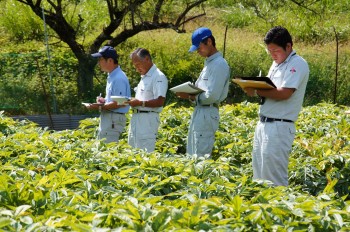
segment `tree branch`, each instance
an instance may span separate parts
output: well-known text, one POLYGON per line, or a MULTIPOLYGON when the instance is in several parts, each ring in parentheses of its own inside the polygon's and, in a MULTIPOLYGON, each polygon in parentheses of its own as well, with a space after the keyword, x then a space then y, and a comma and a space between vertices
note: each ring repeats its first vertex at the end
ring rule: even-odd
MULTIPOLYGON (((202 17, 206 15, 205 11, 204 13, 190 17, 188 18, 178 25, 178 27, 179 27, 185 24, 190 21, 194 20, 194 19, 202 17)), ((177 32, 184 32, 184 30, 177 30, 177 32)))
MULTIPOLYGON (((161 9, 164 3, 164 0, 159 0, 156 5, 152 21, 145 21, 141 20, 141 23, 136 23, 134 18, 137 11, 136 10, 135 5, 131 4, 128 8, 125 8, 122 14, 124 18, 128 11, 129 10, 131 14, 132 27, 128 29, 125 29, 115 37, 111 37, 111 34, 115 31, 114 27, 112 23, 105 28, 103 33, 95 40, 95 45, 101 45, 103 41, 109 40, 108 44, 114 47, 123 42, 127 39, 139 33, 139 32, 153 30, 157 29, 166 28, 172 29, 180 33, 186 31, 179 28, 189 21, 202 16, 206 14, 204 13, 191 17, 186 20, 184 19, 190 10, 206 1, 207 0, 199 0, 194 2, 186 7, 176 20, 175 23, 169 22, 160 22, 160 17, 159 17, 161 9)), ((139 0, 139 4, 146 0, 139 0)), ((119 13, 119 18, 121 15, 119 13)), ((141 15, 139 17, 141 18, 141 15)))
POLYGON ((301 7, 314 13, 314 14, 318 14, 316 11, 308 7, 304 4, 305 2, 303 1, 299 2, 295 0, 290 0, 291 2, 299 6, 300 7, 301 7))
POLYGON ((155 8, 154 13, 153 20, 152 20, 154 23, 159 22, 159 14, 161 10, 161 8, 163 4, 164 0, 159 0, 156 5, 155 8))
POLYGON ((148 31, 163 28, 170 28, 174 29, 175 28, 174 24, 170 23, 162 22, 164 23, 156 23, 156 24, 152 22, 144 22, 141 24, 137 25, 131 29, 126 29, 124 30, 115 37, 110 40, 108 44, 113 47, 117 46, 118 45, 126 40, 126 38, 129 38, 143 31, 148 31))
POLYGON ((199 0, 189 5, 187 5, 186 9, 180 14, 175 23, 176 27, 179 27, 181 24, 181 22, 185 17, 190 10, 195 7, 201 4, 207 0, 199 0))

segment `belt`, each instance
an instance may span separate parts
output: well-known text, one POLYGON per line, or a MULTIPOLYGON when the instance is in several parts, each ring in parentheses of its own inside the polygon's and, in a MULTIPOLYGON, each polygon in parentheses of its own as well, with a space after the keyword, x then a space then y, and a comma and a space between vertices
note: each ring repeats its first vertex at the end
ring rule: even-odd
POLYGON ((117 112, 112 111, 108 110, 107 110, 103 112, 109 113, 118 114, 125 115, 125 113, 117 112))
POLYGON ((143 110, 133 109, 133 113, 158 113, 154 111, 149 111, 143 110))
POLYGON ((260 121, 263 122, 271 122, 278 121, 285 122, 294 123, 294 121, 286 119, 285 119, 269 118, 264 116, 260 116, 260 121))
POLYGON ((200 105, 198 106, 207 107, 214 107, 219 108, 219 105, 216 103, 211 103, 213 104, 204 105, 200 105))

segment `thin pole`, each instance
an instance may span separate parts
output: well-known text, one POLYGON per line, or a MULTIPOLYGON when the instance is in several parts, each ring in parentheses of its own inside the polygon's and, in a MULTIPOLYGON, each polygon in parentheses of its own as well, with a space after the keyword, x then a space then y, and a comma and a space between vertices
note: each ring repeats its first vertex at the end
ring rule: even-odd
POLYGON ((38 74, 41 80, 41 83, 43 90, 45 98, 46 110, 48 114, 50 123, 50 129, 54 129, 54 125, 50 110, 50 105, 48 100, 48 96, 46 90, 43 78, 41 74, 41 70, 39 64, 38 58, 36 58, 36 61, 38 70, 38 74))
POLYGON ((334 26, 333 25, 334 34, 335 32, 336 46, 336 63, 335 78, 334 89, 333 104, 336 104, 337 98, 336 100, 337 96, 337 89, 338 75, 338 71, 339 55, 339 43, 338 34, 334 26))
POLYGON ((49 72, 50 78, 50 88, 52 96, 53 106, 53 113, 57 114, 57 108, 56 104, 55 91, 53 83, 52 71, 51 64, 51 60, 50 51, 48 43, 48 36, 47 32, 45 16, 44 12, 44 8, 42 8, 42 12, 44 25, 45 39, 45 43, 47 52, 49 72))
POLYGON ((223 57, 225 57, 226 44, 227 34, 228 26, 226 25, 224 37, 224 42, 223 53, 223 57))

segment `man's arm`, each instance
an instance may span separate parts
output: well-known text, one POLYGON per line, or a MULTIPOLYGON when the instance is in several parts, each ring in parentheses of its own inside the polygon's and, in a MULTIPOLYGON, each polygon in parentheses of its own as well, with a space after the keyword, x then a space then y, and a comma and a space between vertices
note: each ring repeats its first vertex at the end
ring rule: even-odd
POLYGON ((94 104, 91 104, 85 108, 97 110, 99 109, 104 110, 111 110, 123 107, 125 107, 125 105, 119 105, 115 102, 111 102, 103 105, 94 104))
POLYGON ((114 102, 110 102, 102 106, 102 109, 105 110, 110 110, 117 109, 123 107, 125 107, 125 105, 118 105, 118 103, 113 101, 114 102))
POLYGON ((165 97, 160 96, 156 99, 149 100, 147 101, 142 101, 134 98, 131 100, 126 102, 131 106, 134 107, 138 106, 147 107, 155 108, 156 107, 161 107, 163 106, 165 101, 165 97))
POLYGON ((295 88, 283 88, 265 89, 246 88, 244 90, 248 96, 255 96, 256 94, 262 97, 264 97, 276 100, 285 100, 291 97, 295 90, 295 88))
POLYGON ((183 99, 188 99, 192 101, 194 101, 196 97, 196 95, 191 94, 183 92, 176 92, 176 96, 183 99))
POLYGON ((219 65, 211 66, 209 71, 208 69, 207 72, 204 77, 208 78, 207 82, 208 82, 206 91, 198 95, 197 100, 201 105, 207 104, 211 104, 219 101, 221 96, 223 93, 225 87, 228 83, 230 72, 229 65, 228 67, 226 63, 221 62, 219 65))

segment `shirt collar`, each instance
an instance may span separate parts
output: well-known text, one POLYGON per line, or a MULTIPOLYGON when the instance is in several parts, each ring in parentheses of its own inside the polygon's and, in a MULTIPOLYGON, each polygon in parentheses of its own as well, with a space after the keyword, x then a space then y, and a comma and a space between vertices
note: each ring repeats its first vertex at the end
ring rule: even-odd
POLYGON ((296 52, 293 50, 285 60, 286 61, 281 62, 283 63, 278 64, 274 61, 273 60, 274 67, 280 67, 289 62, 291 58, 295 55, 296 55, 296 52))
POLYGON ((285 61, 282 63, 288 63, 293 56, 296 55, 296 52, 293 50, 289 55, 285 61))
POLYGON ((206 59, 206 62, 209 62, 213 60, 218 57, 222 56, 220 52, 219 51, 210 56, 206 59))
POLYGON ((153 73, 157 68, 155 64, 152 65, 152 66, 145 75, 141 75, 142 78, 149 76, 152 76, 153 73))
POLYGON ((113 71, 109 73, 108 77, 112 76, 116 73, 121 69, 119 64, 113 71))

